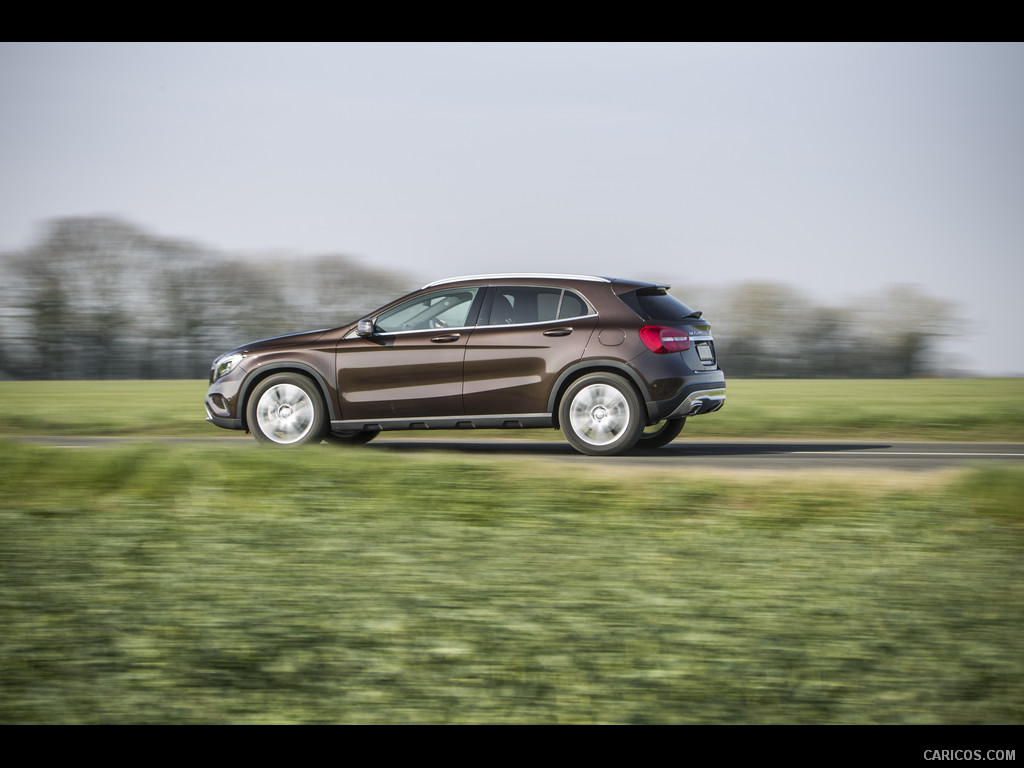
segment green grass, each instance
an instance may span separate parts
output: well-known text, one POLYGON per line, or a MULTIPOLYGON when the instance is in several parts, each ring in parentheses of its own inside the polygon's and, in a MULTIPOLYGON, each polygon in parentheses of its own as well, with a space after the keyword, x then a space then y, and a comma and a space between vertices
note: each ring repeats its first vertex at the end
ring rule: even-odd
POLYGON ((114 380, 110 381, 74 381, 0 382, 0 400, 5 406, 5 416, 0 421, 0 434, 13 435, 181 436, 204 436, 226 433, 205 422, 204 398, 208 384, 201 380, 114 380))
MULTIPOLYGON (((680 439, 751 438, 826 438, 913 440, 1024 441, 1024 379, 808 380, 738 380, 728 381, 728 401, 722 412, 690 419, 680 439)), ((0 382, 0 397, 5 406, 5 417, 0 422, 0 435, 221 436, 230 434, 206 423, 202 404, 207 385, 202 381, 56 381, 52 382, 0 382)), ((497 432, 459 432, 463 436, 491 437, 560 438, 554 430, 505 431, 497 432)))
POLYGON ((0 723, 1021 723, 1024 719, 1024 515, 1024 472, 996 467, 962 474, 896 475, 704 476, 694 471, 620 471, 526 459, 498 464, 488 457, 407 454, 386 463, 366 450, 322 447, 303 450, 140 444, 72 450, 0 442, 0 723))
POLYGON ((729 380, 727 388, 728 402, 721 412, 689 420, 683 435, 688 437, 743 438, 798 438, 819 437, 857 439, 993 441, 1024 441, 1024 378, 999 379, 802 380, 729 380))

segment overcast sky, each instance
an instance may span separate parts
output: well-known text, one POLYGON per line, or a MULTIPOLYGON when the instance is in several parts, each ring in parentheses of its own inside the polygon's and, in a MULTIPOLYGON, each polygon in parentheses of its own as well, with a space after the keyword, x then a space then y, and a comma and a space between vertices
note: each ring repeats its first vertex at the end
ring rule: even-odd
POLYGON ((575 272, 669 280, 680 299, 701 306, 688 287, 766 280, 792 284, 817 301, 840 301, 896 283, 912 283, 957 305, 968 324, 952 365, 985 373, 1024 372, 1024 314, 1018 298, 1024 283, 1024 44, 20 44, 0 43, 0 251, 32 245, 43 222, 61 216, 116 215, 159 235, 193 240, 218 250, 310 255, 344 253, 377 267, 412 272, 424 281, 457 274, 508 271, 575 272))

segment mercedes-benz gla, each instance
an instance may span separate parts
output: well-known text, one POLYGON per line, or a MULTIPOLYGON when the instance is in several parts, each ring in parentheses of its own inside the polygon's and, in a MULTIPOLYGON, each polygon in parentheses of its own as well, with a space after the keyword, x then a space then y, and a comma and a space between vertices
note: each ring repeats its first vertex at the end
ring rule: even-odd
POLYGON ((678 435, 687 418, 719 410, 725 402, 725 377, 718 364, 710 325, 702 316, 669 294, 667 285, 590 276, 520 274, 475 276, 436 281, 350 324, 331 329, 282 336, 246 344, 220 356, 213 362, 205 404, 209 421, 220 427, 250 431, 260 442, 290 446, 327 441, 360 444, 388 430, 495 428, 559 428, 573 447, 584 454, 613 455, 636 447, 662 447, 678 435))

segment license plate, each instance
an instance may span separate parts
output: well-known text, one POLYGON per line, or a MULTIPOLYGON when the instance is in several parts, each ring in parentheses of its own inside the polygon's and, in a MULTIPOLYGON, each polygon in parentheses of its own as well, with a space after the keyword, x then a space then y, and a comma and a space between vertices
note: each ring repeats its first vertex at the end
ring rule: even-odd
POLYGON ((700 360, 704 363, 712 363, 714 360, 714 354, 710 343, 706 342, 696 343, 696 347, 700 360))

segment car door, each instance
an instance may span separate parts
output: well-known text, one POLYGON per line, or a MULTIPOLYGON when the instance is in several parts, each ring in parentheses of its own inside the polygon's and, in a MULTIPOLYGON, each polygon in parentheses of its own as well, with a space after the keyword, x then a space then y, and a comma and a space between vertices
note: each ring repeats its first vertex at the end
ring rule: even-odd
POLYGON ((336 360, 339 398, 343 419, 427 418, 459 415, 464 412, 462 391, 464 356, 470 332, 484 294, 479 287, 451 287, 423 294, 384 311, 374 318, 374 333, 366 338, 352 333, 338 344, 336 360))
POLYGON ((468 342, 465 355, 464 402, 467 415, 540 414, 548 412, 548 397, 555 379, 567 367, 581 358, 598 320, 597 314, 580 295, 570 290, 549 286, 516 285, 491 287, 480 319, 468 342))

